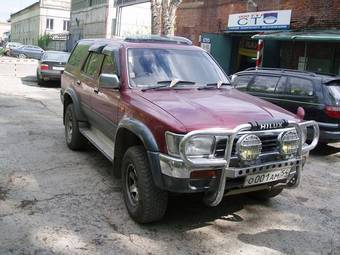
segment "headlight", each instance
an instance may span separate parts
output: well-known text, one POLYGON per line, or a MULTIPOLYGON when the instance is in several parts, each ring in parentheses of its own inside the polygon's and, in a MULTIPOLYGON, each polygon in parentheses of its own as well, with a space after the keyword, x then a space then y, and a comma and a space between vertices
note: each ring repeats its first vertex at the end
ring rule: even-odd
POLYGON ((214 142, 215 142, 215 137, 211 136, 193 136, 185 145, 185 153, 188 157, 192 156, 207 157, 212 154, 214 142))
POLYGON ((166 132, 165 136, 166 140, 167 149, 169 154, 170 155, 179 157, 180 153, 179 152, 179 145, 182 140, 184 136, 185 135, 180 135, 169 132, 166 132))
POLYGON ((280 134, 278 138, 280 143, 280 151, 284 156, 288 156, 296 154, 298 152, 300 140, 296 131, 297 130, 293 130, 291 131, 287 131, 280 134))
POLYGON ((238 147, 236 149, 239 159, 243 161, 253 161, 257 159, 261 153, 262 147, 262 143, 259 137, 255 135, 249 134, 250 135, 245 135, 240 138, 239 139, 236 146, 238 147))

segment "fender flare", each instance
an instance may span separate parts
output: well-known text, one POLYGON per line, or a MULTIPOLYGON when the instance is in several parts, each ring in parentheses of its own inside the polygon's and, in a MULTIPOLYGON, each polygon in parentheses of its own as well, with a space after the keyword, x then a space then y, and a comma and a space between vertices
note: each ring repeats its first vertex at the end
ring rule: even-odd
POLYGON ((156 141, 153 134, 150 130, 145 124, 138 120, 132 118, 124 117, 120 122, 117 129, 116 136, 121 128, 124 128, 135 134, 142 142, 146 150, 152 152, 159 152, 159 149, 156 141))
MULTIPOLYGON (((145 124, 138 120, 128 117, 124 117, 120 122, 118 126, 116 134, 115 141, 117 141, 117 137, 120 129, 124 129, 128 130, 138 137, 142 142, 146 151, 150 167, 151 173, 155 184, 159 189, 164 189, 164 182, 162 176, 160 163, 159 152, 159 148, 155 138, 153 134, 150 130, 145 124)), ((115 150, 116 152, 116 147, 115 150)))
MULTIPOLYGON (((68 88, 64 91, 63 96, 63 103, 65 108, 65 102, 64 104, 65 98, 66 94, 67 95, 71 97, 74 107, 77 120, 80 121, 87 121, 87 119, 83 113, 80 106, 80 101, 75 91, 72 88, 68 88)), ((65 110, 64 108, 64 112, 65 114, 65 110)))

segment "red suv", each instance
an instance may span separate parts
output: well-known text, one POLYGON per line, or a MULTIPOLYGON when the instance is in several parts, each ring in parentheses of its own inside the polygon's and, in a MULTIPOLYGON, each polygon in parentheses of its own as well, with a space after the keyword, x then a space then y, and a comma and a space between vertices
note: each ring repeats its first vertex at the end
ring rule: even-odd
POLYGON ((202 49, 194 46, 186 38, 149 36, 151 37, 131 37, 124 40, 112 40, 100 39, 79 41, 73 50, 62 77, 61 99, 64 106, 64 119, 66 143, 73 150, 80 149, 89 141, 101 151, 113 164, 112 172, 117 177, 122 177, 123 195, 128 212, 135 221, 145 223, 161 219, 166 211, 169 192, 182 193, 204 193, 203 201, 210 206, 217 206, 224 196, 241 193, 247 193, 259 198, 268 198, 276 196, 285 188, 296 187, 299 183, 302 168, 309 151, 317 145, 319 132, 318 125, 313 121, 303 122, 301 118, 274 105, 232 88, 226 75, 212 57, 202 49), (312 129, 314 133, 311 144, 306 144, 307 129, 312 129))

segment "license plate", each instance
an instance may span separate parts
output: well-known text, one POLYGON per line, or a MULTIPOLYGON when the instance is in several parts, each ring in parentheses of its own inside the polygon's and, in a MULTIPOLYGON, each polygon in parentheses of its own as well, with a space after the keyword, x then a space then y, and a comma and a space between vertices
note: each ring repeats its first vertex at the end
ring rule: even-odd
POLYGON ((287 179, 287 176, 288 178, 290 172, 290 168, 282 168, 284 169, 276 170, 275 170, 271 172, 262 173, 250 175, 247 176, 245 180, 244 186, 250 186, 257 185, 265 183, 273 182, 278 180, 287 179))
POLYGON ((64 69, 64 67, 53 67, 52 69, 54 70, 63 71, 64 69))

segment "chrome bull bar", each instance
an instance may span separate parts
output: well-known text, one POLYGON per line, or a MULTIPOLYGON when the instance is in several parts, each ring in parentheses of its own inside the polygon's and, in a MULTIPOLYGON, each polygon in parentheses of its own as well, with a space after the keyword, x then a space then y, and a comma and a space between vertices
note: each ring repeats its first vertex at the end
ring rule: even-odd
MULTIPOLYGON (((242 124, 233 129, 227 129, 217 128, 193 131, 184 136, 180 144, 179 152, 184 163, 190 168, 222 168, 217 187, 214 191, 210 191, 206 193, 204 200, 205 203, 210 206, 217 206, 222 200, 224 195, 227 176, 227 174, 230 169, 229 163, 230 165, 232 151, 235 138, 242 132, 247 131, 251 131, 252 126, 249 124, 242 124), (185 151, 186 143, 196 136, 222 136, 228 139, 226 148, 224 158, 214 158, 212 154, 209 158, 190 158, 185 155, 185 151)), ((299 163, 297 167, 297 181, 294 186, 298 185, 300 180, 301 170, 303 166, 302 156, 308 154, 308 152, 316 147, 319 137, 319 129, 318 124, 314 121, 306 121, 300 123, 289 121, 288 127, 284 129, 295 128, 300 139, 300 144, 296 158, 299 159, 299 163), (313 127, 314 135, 311 144, 302 144, 303 128, 313 127)))

